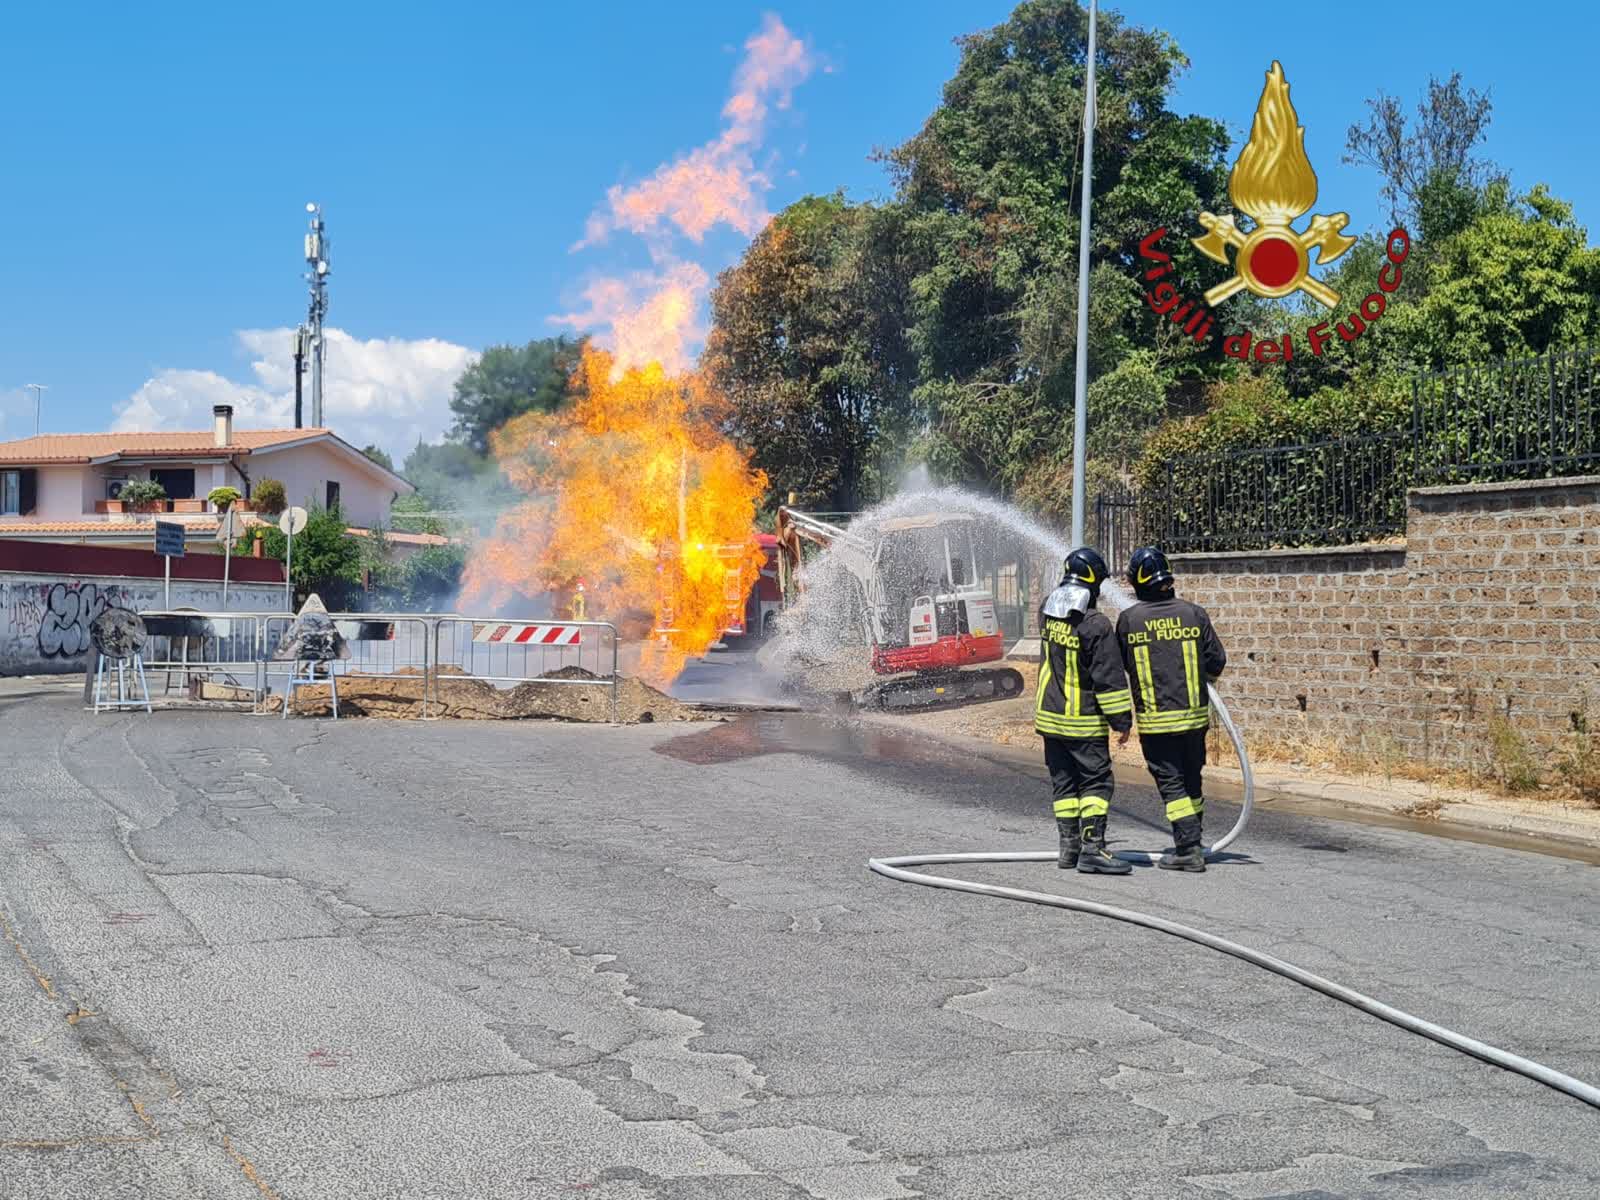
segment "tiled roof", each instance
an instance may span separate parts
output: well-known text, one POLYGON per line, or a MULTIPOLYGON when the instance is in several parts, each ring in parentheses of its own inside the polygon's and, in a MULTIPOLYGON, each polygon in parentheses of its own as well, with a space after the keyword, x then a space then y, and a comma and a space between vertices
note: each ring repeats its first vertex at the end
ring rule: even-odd
POLYGON ((324 428, 235 431, 228 446, 216 447, 212 430, 195 431, 62 434, 41 435, 0 444, 0 463, 83 463, 111 455, 134 456, 187 456, 202 455, 213 457, 247 454, 255 450, 325 435, 332 431, 324 428))
MULTIPOLYGON (((155 519, 144 520, 56 521, 0 521, 0 535, 25 533, 30 534, 57 533, 103 533, 119 535, 140 534, 155 534, 155 519)), ((185 530, 206 533, 216 532, 220 523, 214 518, 182 520, 185 530)))
MULTIPOLYGON (((394 530, 385 530, 384 537, 389 541, 396 544, 430 546, 439 546, 451 544, 453 539, 446 536, 433 534, 394 530)), ((349 527, 347 531, 350 535, 365 538, 371 536, 371 530, 359 527, 349 527)))

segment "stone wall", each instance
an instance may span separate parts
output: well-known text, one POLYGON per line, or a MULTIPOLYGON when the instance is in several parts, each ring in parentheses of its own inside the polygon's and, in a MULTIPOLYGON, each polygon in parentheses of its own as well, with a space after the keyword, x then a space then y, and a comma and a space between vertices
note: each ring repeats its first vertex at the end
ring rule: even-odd
POLYGON ((1405 542, 1329 549, 1173 556, 1181 593, 1208 608, 1229 652, 1230 667, 1220 689, 1243 726, 1257 736, 1339 739, 1377 757, 1480 767, 1488 759, 1491 716, 1501 714, 1532 744, 1552 751, 1570 743, 1578 722, 1600 718, 1600 598, 1594 578, 1600 563, 1600 477, 1585 478, 1413 490, 1409 495, 1405 542))

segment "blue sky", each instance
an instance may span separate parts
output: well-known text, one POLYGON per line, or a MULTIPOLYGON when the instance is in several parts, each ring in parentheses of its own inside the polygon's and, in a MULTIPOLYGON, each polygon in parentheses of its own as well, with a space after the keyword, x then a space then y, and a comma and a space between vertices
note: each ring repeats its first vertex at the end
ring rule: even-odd
MULTIPOLYGON (((334 249, 330 321, 345 337, 334 345, 329 422, 356 441, 377 440, 395 450, 443 429, 449 381, 476 348, 559 332, 551 317, 584 309, 593 284, 677 262, 715 275, 748 238, 724 223, 696 243, 677 230, 614 231, 602 243, 571 251, 612 186, 630 188, 729 129, 724 109, 749 40, 772 12, 805 48, 804 75, 766 93, 770 108, 751 141, 756 200, 773 212, 802 194, 845 188, 856 199, 885 195, 889 185, 869 153, 915 132, 956 65, 955 35, 1001 21, 1012 5, 980 0, 789 5, 342 4, 322 6, 319 27, 297 21, 288 5, 23 6, 8 14, 7 114, 0 135, 8 177, 0 198, 0 437, 32 432, 32 402, 21 385, 47 383, 43 429, 68 432, 128 424, 192 426, 215 399, 235 400, 247 425, 279 416, 290 377, 286 334, 305 309, 299 252, 307 199, 324 204, 334 249)), ((1271 57, 1282 59, 1322 187, 1321 208, 1345 207, 1361 227, 1384 222, 1373 175, 1338 163, 1346 127, 1379 87, 1413 102, 1431 72, 1491 89, 1496 110, 1486 150, 1523 186, 1546 180, 1592 228, 1600 223, 1600 145, 1590 71, 1549 62, 1552 47, 1592 48, 1600 31, 1595 5, 1568 0, 1539 5, 1537 23, 1506 19, 1513 8, 1429 1, 1401 6, 1344 2, 1335 16, 1255 15, 1189 3, 1126 3, 1127 18, 1169 30, 1194 62, 1175 107, 1224 117, 1242 135, 1271 57)))

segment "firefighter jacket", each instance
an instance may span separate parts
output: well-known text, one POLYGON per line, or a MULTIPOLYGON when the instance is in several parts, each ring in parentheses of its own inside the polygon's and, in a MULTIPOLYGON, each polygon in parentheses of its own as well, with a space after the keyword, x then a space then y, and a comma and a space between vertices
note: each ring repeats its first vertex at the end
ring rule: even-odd
POLYGON ((1034 727, 1041 735, 1072 739, 1105 738, 1110 727, 1122 732, 1131 728, 1131 699, 1113 628, 1106 615, 1091 609, 1075 621, 1041 615, 1041 652, 1034 727))
POLYGON ((1173 596, 1158 600, 1137 602, 1119 615, 1116 628, 1125 668, 1132 687, 1138 726, 1141 735, 1181 732, 1209 728, 1209 705, 1206 681, 1222 674, 1227 656, 1204 608, 1173 596))

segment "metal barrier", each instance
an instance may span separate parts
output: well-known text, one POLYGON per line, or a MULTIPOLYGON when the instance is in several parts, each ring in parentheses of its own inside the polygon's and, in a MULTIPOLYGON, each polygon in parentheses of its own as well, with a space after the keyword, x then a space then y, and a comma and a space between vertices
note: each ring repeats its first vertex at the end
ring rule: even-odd
POLYGON ((609 622, 544 620, 510 621, 451 615, 435 618, 432 683, 436 704, 441 670, 450 665, 461 669, 462 677, 509 684, 532 682, 548 684, 609 687, 611 694, 611 716, 614 723, 618 716, 618 636, 616 627, 609 622))
POLYGON ((251 691, 252 710, 259 710, 262 700, 260 637, 261 623, 272 614, 245 612, 207 612, 185 609, 144 611, 140 614, 149 635, 143 657, 147 677, 165 674, 163 692, 170 695, 173 673, 178 673, 186 689, 192 676, 219 677, 232 686, 251 691))
MULTIPOLYGON (((334 613, 329 614, 352 649, 352 656, 326 665, 340 677, 380 679, 414 677, 419 679, 423 719, 442 706, 439 691, 440 668, 458 668, 461 677, 496 684, 535 683, 608 688, 612 721, 619 717, 619 641, 616 627, 609 622, 543 620, 507 621, 450 614, 334 613)), ((150 635, 143 665, 151 677, 166 671, 168 693, 171 675, 219 677, 251 693, 252 712, 263 713, 278 678, 285 692, 294 664, 272 658, 297 616, 280 612, 205 612, 189 610, 153 610, 140 613, 150 635)))
MULTIPOLYGON (((342 678, 405 678, 409 675, 418 679, 424 719, 428 716, 429 701, 430 649, 433 639, 431 626, 437 618, 430 615, 390 613, 329 613, 351 650, 351 658, 322 664, 330 672, 342 678)), ((296 616, 279 613, 262 618, 260 650, 263 699, 272 692, 272 676, 282 675, 286 697, 294 663, 274 660, 273 656, 296 616)))

